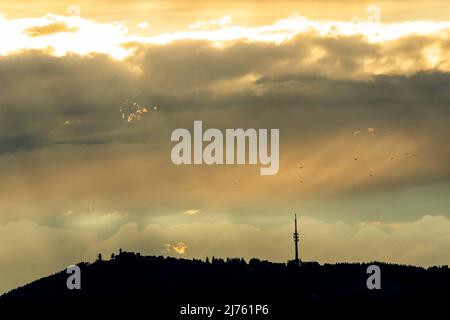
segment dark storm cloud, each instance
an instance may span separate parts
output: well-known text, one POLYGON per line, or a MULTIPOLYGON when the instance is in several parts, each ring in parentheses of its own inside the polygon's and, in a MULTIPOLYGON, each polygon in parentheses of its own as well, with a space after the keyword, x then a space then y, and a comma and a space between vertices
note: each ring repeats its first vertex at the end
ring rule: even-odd
MULTIPOLYGON (((443 45, 435 39, 426 37, 403 39, 387 44, 372 44, 360 37, 324 38, 313 33, 303 35, 281 44, 239 42, 229 47, 215 48, 203 41, 184 41, 162 46, 156 45, 140 46, 136 54, 123 63, 100 55, 89 57, 69 56, 58 58, 34 51, 0 58, 1 110, 2 152, 57 143, 92 143, 145 140, 146 127, 142 122, 130 125, 121 120, 119 110, 121 104, 128 99, 144 105, 160 105, 159 113, 174 115, 166 126, 177 125, 178 118, 192 120, 192 114, 207 116, 212 111, 223 110, 225 121, 216 125, 228 125, 235 120, 240 125, 277 121, 276 126, 291 126, 292 115, 302 116, 306 113, 312 118, 324 116, 320 129, 321 133, 336 126, 344 126, 359 120, 364 122, 370 119, 391 124, 397 121, 402 125, 421 125, 433 120, 441 124, 448 116, 450 94, 447 85, 450 77, 448 73, 420 69, 412 74, 402 74, 400 69, 392 74, 374 75, 370 70, 363 70, 364 62, 371 58, 383 65, 383 53, 389 51, 393 64, 389 66, 395 71, 395 57, 408 54, 419 64, 424 62, 417 47, 424 48, 431 44, 443 45)), ((312 130, 311 121, 304 123, 312 130)), ((376 70, 378 64, 374 63, 372 69, 376 70)))
MULTIPOLYGON (((285 204, 300 201, 298 191, 304 197, 333 194, 352 194, 448 182, 450 151, 446 138, 449 134, 449 75, 445 68, 429 69, 420 50, 410 53, 407 71, 399 63, 411 48, 401 40, 385 43, 369 43, 361 37, 343 37, 338 40, 307 34, 280 44, 269 44, 240 42, 219 49, 204 41, 186 41, 163 45, 138 45, 136 54, 124 61, 117 61, 102 55, 54 57, 46 53, 26 52, 0 58, 0 141, 2 185, 2 218, 6 221, 18 216, 36 216, 51 224, 53 216, 70 209, 83 210, 93 203, 107 211, 132 213, 135 221, 147 215, 163 214, 200 207, 212 211, 267 214, 285 204), (193 120, 202 119, 207 127, 230 128, 281 128, 281 168, 278 176, 263 181, 251 168, 175 168, 170 161, 170 132, 179 127, 191 128, 193 120), (150 108, 139 121, 128 122, 121 117, 120 107, 128 99, 150 108), (238 196, 230 185, 244 179, 252 188, 240 188, 238 196), (299 162, 307 163, 311 170, 299 173, 299 162), (391 156, 401 152, 404 160, 391 161, 391 156), (202 185, 212 176, 216 178, 217 184, 202 185), (262 207, 256 205, 262 197, 267 199, 262 207), (365 135, 352 135, 357 131, 364 131, 365 135), (367 134, 368 127, 376 130, 367 134), (376 178, 368 178, 376 171, 376 178), (368 68, 366 61, 373 61, 368 68)), ((447 41, 424 37, 422 47, 432 44, 442 48, 447 41)))
MULTIPOLYGON (((6 141, 2 144, 20 147, 15 141, 19 142, 17 136, 33 136, 35 141, 41 141, 56 142, 61 141, 83 139, 94 134, 104 134, 120 125, 119 114, 120 105, 125 101, 127 97, 135 95, 135 82, 134 75, 128 71, 126 66, 103 56, 96 56, 91 58, 75 56, 60 58, 53 57, 39 52, 29 52, 0 58, 1 107, 0 112, 1 133, 6 141), (63 126, 68 121, 69 126, 63 126)), ((25 142, 22 147, 31 146, 28 140, 21 139, 25 142)))
POLYGON ((14 152, 18 150, 39 148, 45 146, 39 138, 32 135, 20 134, 9 138, 5 137, 0 138, 0 154, 10 153, 14 152))

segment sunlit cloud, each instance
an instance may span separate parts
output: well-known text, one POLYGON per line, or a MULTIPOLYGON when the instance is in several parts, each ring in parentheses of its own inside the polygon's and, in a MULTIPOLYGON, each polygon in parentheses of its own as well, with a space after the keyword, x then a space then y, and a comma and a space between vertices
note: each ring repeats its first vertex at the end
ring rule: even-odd
POLYGON ((122 59, 130 54, 129 50, 122 47, 122 44, 128 41, 128 32, 126 26, 121 23, 98 23, 94 21, 75 16, 62 16, 53 14, 49 14, 39 18, 9 19, 0 16, 0 36, 2 40, 0 47, 0 55, 5 55, 24 50, 34 49, 39 50, 49 50, 56 56, 63 56, 69 53, 84 55, 91 53, 101 53, 110 55, 116 59, 122 59))
MULTIPOLYGON (((128 43, 167 44, 175 41, 186 40, 200 40, 223 46, 238 41, 280 43, 290 40, 302 33, 316 33, 319 37, 338 38, 344 36, 364 36, 370 44, 394 40, 413 35, 433 35, 440 36, 443 31, 450 28, 450 22, 421 21, 392 23, 388 24, 365 21, 347 21, 311 20, 301 16, 293 16, 279 20, 272 24, 253 27, 248 27, 232 23, 232 18, 227 16, 221 18, 196 22, 190 25, 184 30, 147 37, 131 34, 125 22, 102 23, 76 16, 68 16, 49 14, 39 18, 11 19, 0 16, 0 35, 3 40, 0 46, 0 55, 7 55, 21 50, 30 49, 51 50, 56 57, 72 53, 83 55, 94 53, 100 53, 107 54, 118 60, 123 59, 133 54, 133 46, 127 46, 128 43)), ((438 63, 445 53, 438 47, 428 48, 425 54, 432 64, 438 63)), ((148 22, 142 22, 137 26, 141 29, 149 28, 148 22)))
POLYGON ((41 26, 35 26, 30 28, 24 31, 29 35, 29 36, 34 37, 46 36, 57 33, 68 32, 76 32, 77 30, 76 28, 72 28, 68 27, 65 23, 58 22, 54 22, 56 23, 53 23, 41 26))
POLYGON ((288 18, 279 20, 274 23, 275 24, 256 27, 246 27, 238 25, 226 24, 218 24, 224 27, 214 30, 190 31, 182 31, 156 36, 141 40, 145 42, 162 44, 178 40, 206 40, 214 42, 221 42, 241 40, 280 43, 291 39, 300 33, 309 32, 316 32, 322 36, 332 37, 361 35, 366 37, 371 42, 380 42, 393 40, 410 35, 426 35, 438 33, 446 29, 450 28, 450 22, 435 22, 429 21, 407 22, 386 24, 364 21, 353 21, 347 22, 322 20, 320 21, 311 20, 301 16, 292 16, 288 18))
POLYGON ((140 23, 136 26, 140 29, 145 29, 149 28, 150 24, 147 22, 142 22, 140 23))
POLYGON ((190 216, 192 216, 197 214, 201 211, 198 209, 191 209, 184 211, 184 214, 190 216))
POLYGON ((145 114, 149 112, 149 108, 141 105, 136 102, 133 102, 127 101, 121 106, 120 110, 121 114, 122 121, 123 120, 130 123, 136 121, 141 121, 144 115, 145 114))
POLYGON ((183 242, 179 242, 174 245, 170 244, 166 244, 166 249, 169 253, 173 251, 174 252, 181 255, 184 255, 187 248, 187 245, 183 242))
POLYGON ((214 27, 222 27, 230 25, 232 21, 231 17, 227 16, 225 16, 219 19, 213 19, 206 21, 199 21, 192 24, 188 26, 190 30, 191 29, 207 28, 214 27))

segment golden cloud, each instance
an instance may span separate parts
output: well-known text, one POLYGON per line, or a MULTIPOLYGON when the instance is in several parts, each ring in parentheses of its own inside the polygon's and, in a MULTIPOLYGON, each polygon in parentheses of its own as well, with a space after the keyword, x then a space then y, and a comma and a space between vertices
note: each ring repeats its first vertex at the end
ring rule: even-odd
POLYGON ((36 26, 29 28, 25 30, 25 33, 31 37, 38 37, 51 35, 57 33, 67 32, 74 33, 78 31, 78 29, 74 27, 68 27, 65 23, 61 22, 56 22, 54 23, 49 24, 42 26, 36 26))

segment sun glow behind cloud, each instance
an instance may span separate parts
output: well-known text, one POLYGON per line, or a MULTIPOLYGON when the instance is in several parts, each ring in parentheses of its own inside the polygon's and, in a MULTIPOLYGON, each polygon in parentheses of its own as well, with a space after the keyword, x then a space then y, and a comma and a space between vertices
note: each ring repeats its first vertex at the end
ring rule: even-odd
MULTIPOLYGON (((393 40, 412 35, 434 35, 439 36, 450 29, 450 21, 443 22, 423 21, 395 23, 385 24, 366 21, 351 21, 347 22, 323 20, 319 21, 311 20, 301 16, 293 16, 279 20, 272 24, 255 27, 249 27, 233 24, 231 17, 223 17, 218 19, 195 23, 189 26, 184 30, 147 37, 131 34, 125 22, 100 23, 80 17, 49 14, 40 18, 8 19, 0 16, 0 55, 6 55, 28 49, 47 50, 56 56, 63 56, 72 53, 83 55, 94 53, 108 54, 115 59, 121 60, 133 54, 133 47, 126 45, 130 43, 155 44, 164 45, 175 41, 188 40, 199 40, 208 41, 217 46, 224 46, 238 41, 280 43, 289 40, 302 33, 311 32, 323 37, 337 38, 344 36, 363 36, 371 43, 383 42, 393 40)), ((427 52, 428 57, 434 61, 439 60, 439 49, 432 52, 427 52)))
POLYGON ((118 23, 106 23, 104 24, 74 16, 62 16, 51 14, 39 18, 13 19, 10 20, 0 17, 0 37, 2 40, 0 47, 0 55, 7 55, 18 51, 30 49, 45 50, 49 50, 56 56, 62 56, 72 53, 83 55, 91 53, 101 53, 110 55, 116 59, 123 59, 131 53, 121 45, 129 41, 128 29, 122 24, 118 23), (59 26, 59 29, 55 28, 54 32, 47 32, 40 34, 34 32, 30 34, 30 30, 51 30, 53 26, 59 26), (67 30, 61 30, 61 26, 65 26, 67 30))

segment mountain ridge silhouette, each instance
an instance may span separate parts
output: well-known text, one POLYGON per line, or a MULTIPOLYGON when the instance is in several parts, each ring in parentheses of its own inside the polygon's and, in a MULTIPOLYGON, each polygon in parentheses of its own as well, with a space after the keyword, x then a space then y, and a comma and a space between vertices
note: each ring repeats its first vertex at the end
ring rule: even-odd
POLYGON ((427 268, 378 262, 366 263, 352 263, 320 264, 316 262, 303 262, 300 267, 287 263, 277 263, 253 258, 247 262, 241 258, 214 258, 204 261, 197 259, 192 260, 159 256, 145 256, 132 252, 122 252, 109 260, 98 260, 92 263, 83 262, 78 264, 81 271, 81 290, 67 290, 66 281, 69 276, 64 270, 32 282, 0 296, 0 310, 6 307, 27 305, 53 309, 57 306, 62 309, 77 307, 92 310, 96 308, 107 310, 112 306, 118 310, 135 310, 150 305, 154 313, 165 314, 169 318, 178 318, 180 307, 184 305, 264 304, 271 307, 272 314, 291 314, 299 308, 303 312, 318 310, 327 311, 342 308, 364 309, 376 307, 380 310, 386 310, 393 307, 410 308, 414 306, 428 306, 437 310, 444 307, 450 300, 450 269, 446 266, 438 266, 427 268), (366 280, 371 275, 366 273, 367 266, 377 264, 381 270, 381 290, 369 290, 366 285, 366 280))

